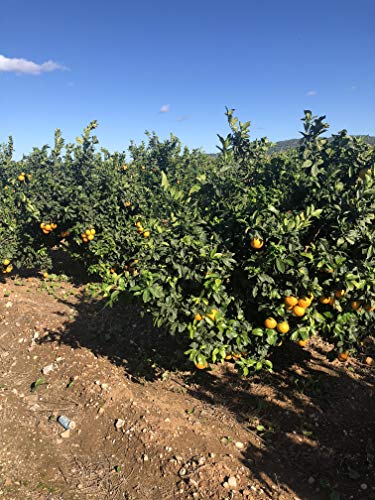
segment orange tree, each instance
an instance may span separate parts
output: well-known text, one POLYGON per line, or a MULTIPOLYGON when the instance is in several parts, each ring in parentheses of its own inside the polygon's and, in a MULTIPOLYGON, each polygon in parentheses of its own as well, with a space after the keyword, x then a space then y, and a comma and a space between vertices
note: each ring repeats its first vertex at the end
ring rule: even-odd
POLYGON ((154 133, 148 133, 148 142, 129 146, 129 160, 124 153, 112 153, 98 147, 96 137, 91 134, 97 123, 92 122, 74 144, 64 144, 60 131, 56 132, 54 149, 36 149, 20 162, 12 162, 10 146, 2 148, 2 185, 12 186, 9 199, 17 221, 13 252, 21 265, 50 266, 50 248, 58 245, 84 264, 90 272, 102 278, 102 289, 111 302, 123 295, 139 297, 157 325, 178 336, 191 360, 201 369, 209 363, 234 358, 242 373, 272 366, 268 354, 286 339, 297 340, 303 345, 312 334, 320 333, 336 345, 343 360, 371 332, 374 316, 374 150, 342 130, 330 141, 320 136, 327 128, 323 117, 313 117, 309 111, 305 112, 303 137, 298 151, 269 155, 267 139, 251 141, 249 133, 250 122, 241 123, 227 110, 230 133, 220 139, 220 154, 214 159, 197 150, 183 149, 176 136, 161 142, 154 133))

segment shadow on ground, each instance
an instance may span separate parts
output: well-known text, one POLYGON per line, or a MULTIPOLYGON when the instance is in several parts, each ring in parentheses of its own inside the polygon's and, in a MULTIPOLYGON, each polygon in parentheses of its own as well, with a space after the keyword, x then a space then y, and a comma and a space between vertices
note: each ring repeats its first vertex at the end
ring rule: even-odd
POLYGON ((66 323, 62 331, 51 333, 40 342, 60 342, 75 348, 88 348, 97 356, 103 356, 122 368, 136 382, 151 381, 161 377, 164 371, 180 370, 180 375, 191 396, 204 403, 229 414, 249 433, 249 441, 242 455, 243 463, 262 485, 267 498, 282 498, 280 492, 286 484, 302 499, 375 499, 374 466, 375 410, 374 389, 371 369, 357 363, 350 367, 328 362, 324 354, 327 349, 323 342, 314 348, 302 349, 293 344, 285 345, 274 357, 275 374, 265 373, 245 379, 239 378, 230 363, 218 370, 194 373, 183 355, 184 347, 177 340, 152 327, 151 319, 140 316, 140 306, 136 303, 119 303, 113 309, 105 308, 103 302, 91 300, 83 295, 78 304, 74 321, 66 323), (275 489, 275 483, 280 485, 280 490, 275 489))

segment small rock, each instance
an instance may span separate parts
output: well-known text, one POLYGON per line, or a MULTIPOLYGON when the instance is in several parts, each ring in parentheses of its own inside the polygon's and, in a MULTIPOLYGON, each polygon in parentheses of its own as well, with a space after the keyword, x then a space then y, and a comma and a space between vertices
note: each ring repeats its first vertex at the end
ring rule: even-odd
POLYGON ((57 365, 54 363, 52 363, 50 364, 41 369, 42 374, 46 375, 53 371, 57 368, 57 365))
POLYGON ((197 481, 192 478, 190 478, 188 484, 191 486, 198 488, 199 484, 197 481))
POLYGON ((102 407, 100 408, 99 408, 97 413, 100 415, 103 415, 105 411, 103 407, 102 407))
POLYGON ((216 454, 212 452, 210 452, 209 455, 210 458, 215 458, 216 454))
POLYGON ((241 442, 239 441, 235 443, 236 448, 238 449, 242 449, 244 448, 244 444, 241 442))
POLYGON ((363 483, 360 485, 360 486, 362 490, 366 490, 367 488, 367 484, 363 483))
POLYGON ((186 475, 187 471, 186 468, 182 467, 179 471, 178 475, 179 474, 181 476, 182 476, 186 475))
POLYGON ((150 459, 149 458, 147 454, 143 454, 142 458, 144 462, 146 462, 150 459))
POLYGON ((229 489, 236 489, 237 485, 237 480, 234 476, 230 476, 227 481, 229 489))
POLYGON ((226 480, 223 484, 223 486, 225 489, 229 489, 229 486, 227 481, 226 480))
POLYGON ((309 476, 308 483, 308 484, 313 485, 315 482, 315 478, 311 476, 310 478, 309 476))
POLYGON ((124 427, 125 423, 126 422, 122 419, 116 419, 115 422, 115 428, 118 430, 124 427))
POLYGON ((69 429, 65 431, 60 434, 61 438, 64 438, 65 439, 70 437, 70 429, 69 429))

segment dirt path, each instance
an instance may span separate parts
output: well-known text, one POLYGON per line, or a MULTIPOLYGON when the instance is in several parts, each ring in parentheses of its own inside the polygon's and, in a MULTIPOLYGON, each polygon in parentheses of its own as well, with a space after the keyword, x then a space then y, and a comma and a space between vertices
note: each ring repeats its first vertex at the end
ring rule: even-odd
MULTIPOLYGON (((103 311, 102 305, 87 298, 84 287, 54 280, 46 282, 34 278, 10 280, 0 286, 0 496, 9 499, 173 499, 177 498, 218 499, 235 498, 262 499, 375 499, 374 468, 374 419, 373 370, 358 359, 344 366, 326 359, 327 346, 317 341, 306 350, 290 345, 281 350, 275 362, 278 372, 239 381, 230 362, 209 372, 191 372, 188 365, 179 373, 173 369, 182 363, 174 345, 152 328, 147 319, 141 319, 134 304, 103 311), (76 423, 76 428, 67 435, 55 419, 64 414, 76 423), (51 363, 53 371, 41 373, 51 363)), ((374 346, 364 346, 368 355, 374 346)))

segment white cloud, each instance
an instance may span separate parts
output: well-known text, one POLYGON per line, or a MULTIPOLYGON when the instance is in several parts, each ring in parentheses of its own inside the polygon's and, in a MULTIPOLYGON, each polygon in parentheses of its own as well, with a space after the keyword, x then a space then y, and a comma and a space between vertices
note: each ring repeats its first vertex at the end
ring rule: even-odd
POLYGON ((312 90, 308 91, 306 95, 309 96, 313 96, 317 95, 317 91, 315 90, 312 90))
POLYGON ((38 75, 42 73, 49 72, 57 70, 67 69, 67 68, 51 60, 45 62, 41 64, 36 63, 22 58, 8 58, 0 54, 0 72, 11 72, 20 74, 21 73, 27 74, 38 75))
POLYGON ((161 107, 160 112, 161 113, 165 113, 169 112, 170 108, 170 105, 169 104, 165 104, 161 107))

